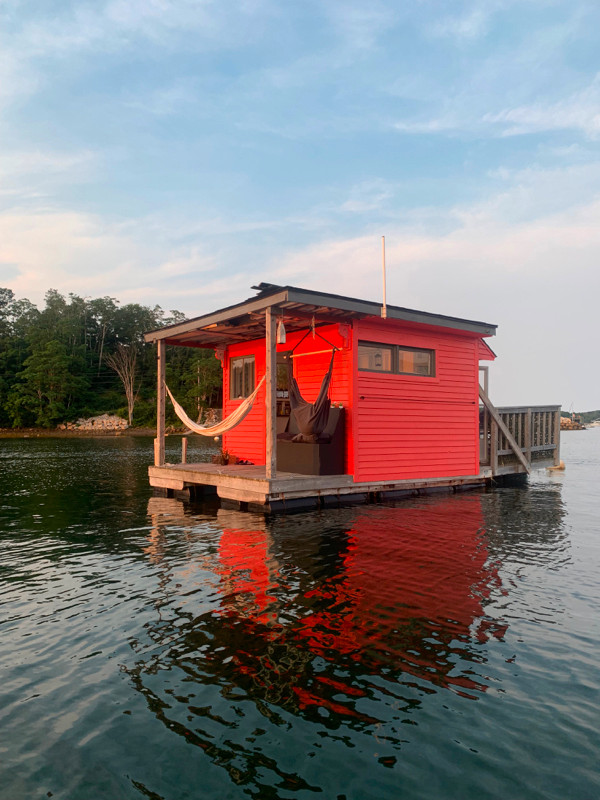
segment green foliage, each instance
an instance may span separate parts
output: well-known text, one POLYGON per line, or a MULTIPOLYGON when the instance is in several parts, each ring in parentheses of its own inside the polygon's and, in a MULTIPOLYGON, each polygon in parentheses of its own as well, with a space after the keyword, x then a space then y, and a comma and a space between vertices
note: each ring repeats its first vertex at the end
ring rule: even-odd
POLYGON ((219 405, 221 400, 222 369, 220 361, 215 357, 214 351, 209 350, 178 348, 168 348, 166 379, 169 387, 190 418, 201 421, 207 408, 219 405))
MULTIPOLYGON (((576 416, 581 418, 581 422, 585 424, 600 419, 600 410, 591 410, 593 411, 581 412, 574 412, 576 416)), ((571 418, 573 412, 563 410, 561 412, 561 416, 571 418)))
POLYGON ((20 426, 26 421, 42 427, 51 427, 66 417, 75 397, 82 394, 87 387, 87 382, 82 373, 84 364, 82 356, 78 353, 69 355, 65 347, 61 342, 53 340, 36 348, 24 363, 24 369, 17 374, 18 383, 8 392, 7 410, 15 427, 20 426))
MULTIPOLYGON (((184 320, 184 315, 177 311, 164 312, 159 306, 149 307, 134 303, 121 306, 115 298, 105 297, 92 299, 70 294, 66 297, 52 289, 46 293, 44 309, 40 310, 27 299, 16 299, 12 290, 0 287, 0 426, 53 426, 63 421, 104 413, 118 413, 127 418, 127 402, 122 381, 106 362, 107 357, 113 355, 123 346, 134 346, 137 353, 135 389, 139 387, 132 424, 139 426, 154 426, 156 410, 156 365, 154 348, 143 342, 143 333, 184 320)), ((206 408, 220 404, 221 368, 212 351, 169 347, 167 381, 193 418, 206 408)))

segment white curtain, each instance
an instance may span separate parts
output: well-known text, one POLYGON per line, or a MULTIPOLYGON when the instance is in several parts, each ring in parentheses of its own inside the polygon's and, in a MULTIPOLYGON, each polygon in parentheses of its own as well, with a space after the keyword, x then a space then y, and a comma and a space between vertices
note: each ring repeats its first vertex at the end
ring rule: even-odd
POLYGON ((264 381, 266 376, 263 377, 253 392, 225 419, 219 423, 210 427, 206 427, 194 422, 187 415, 184 409, 178 404, 167 385, 165 387, 178 417, 192 432, 205 436, 218 436, 230 430, 236 426, 245 418, 252 408, 255 399, 264 381))

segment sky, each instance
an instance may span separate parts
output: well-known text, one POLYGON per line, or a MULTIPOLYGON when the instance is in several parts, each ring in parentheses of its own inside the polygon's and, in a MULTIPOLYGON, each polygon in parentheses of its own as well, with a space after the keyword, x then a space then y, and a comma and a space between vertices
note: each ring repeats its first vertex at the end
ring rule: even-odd
POLYGON ((387 300, 390 304, 498 324, 497 336, 489 342, 499 357, 490 369, 490 396, 495 405, 557 404, 577 410, 600 409, 599 349, 592 323, 600 312, 600 3, 593 0, 123 0, 0 0, 0 284, 40 305, 48 288, 89 298, 107 296, 197 316, 253 296, 251 286, 262 280, 381 301, 381 235, 386 236, 387 300))

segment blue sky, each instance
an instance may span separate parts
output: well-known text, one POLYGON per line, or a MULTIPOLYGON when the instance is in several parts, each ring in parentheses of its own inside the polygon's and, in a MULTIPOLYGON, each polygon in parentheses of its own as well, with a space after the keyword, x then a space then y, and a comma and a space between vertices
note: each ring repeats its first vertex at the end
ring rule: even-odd
POLYGON ((595 0, 380 1, 148 0, 0 1, 0 284, 39 303, 48 288, 94 297, 106 295, 197 315, 250 296, 250 286, 263 279, 380 300, 380 235, 386 234, 389 303, 498 323, 491 390, 495 403, 560 403, 582 409, 600 407, 600 383, 594 326, 600 295, 600 4, 595 0))

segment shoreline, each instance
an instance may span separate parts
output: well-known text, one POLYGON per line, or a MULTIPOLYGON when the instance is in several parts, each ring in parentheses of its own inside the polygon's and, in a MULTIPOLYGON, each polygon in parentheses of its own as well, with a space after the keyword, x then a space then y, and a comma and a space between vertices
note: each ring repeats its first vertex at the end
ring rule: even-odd
MULTIPOLYGON (((15 429, 7 428, 0 428, 0 439, 19 438, 80 438, 119 437, 127 436, 142 437, 156 437, 156 430, 153 428, 130 428, 116 431, 104 430, 68 430, 37 428, 19 428, 15 429)), ((183 431, 174 431, 169 431, 169 435, 174 434, 183 434, 183 431)))

